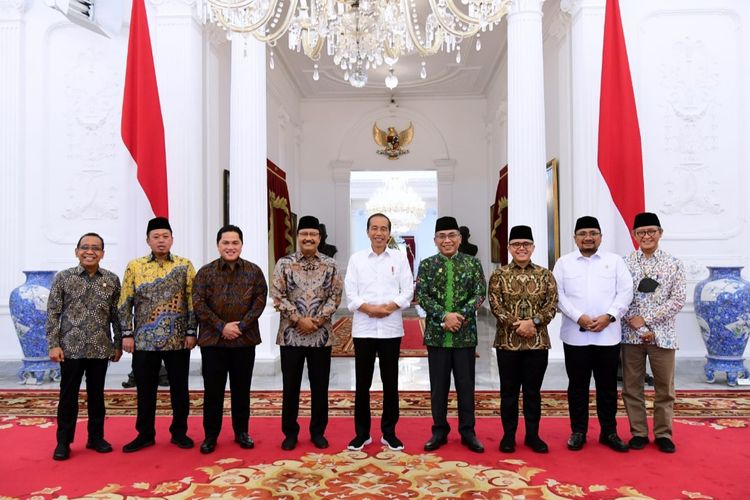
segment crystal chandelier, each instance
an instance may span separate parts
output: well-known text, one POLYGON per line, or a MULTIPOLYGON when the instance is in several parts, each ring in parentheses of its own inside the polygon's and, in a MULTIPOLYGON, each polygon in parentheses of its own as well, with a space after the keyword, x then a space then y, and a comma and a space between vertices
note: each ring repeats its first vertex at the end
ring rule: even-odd
POLYGON ((425 217, 425 203, 413 189, 407 186, 405 179, 394 177, 386 180, 385 185, 377 189, 366 203, 366 209, 368 213, 383 213, 389 217, 392 226, 391 230, 393 234, 402 234, 417 227, 425 217))
MULTIPOLYGON (((206 18, 231 32, 250 34, 271 47, 271 58, 269 63, 273 69, 273 49, 281 37, 288 32, 288 46, 290 50, 302 52, 316 64, 324 51, 343 72, 343 78, 356 88, 367 84, 369 70, 384 64, 389 65, 388 87, 393 88, 399 81, 393 74, 393 67, 402 55, 417 54, 423 57, 433 55, 442 50, 449 53, 455 51, 457 63, 461 59, 460 45, 463 40, 477 35, 476 50, 481 48, 480 31, 490 30, 499 23, 507 11, 512 0, 460 0, 461 9, 451 0, 204 0, 206 18)), ((425 62, 422 61, 420 77, 426 78, 425 62)), ((318 65, 314 64, 313 79, 318 80, 318 65)))

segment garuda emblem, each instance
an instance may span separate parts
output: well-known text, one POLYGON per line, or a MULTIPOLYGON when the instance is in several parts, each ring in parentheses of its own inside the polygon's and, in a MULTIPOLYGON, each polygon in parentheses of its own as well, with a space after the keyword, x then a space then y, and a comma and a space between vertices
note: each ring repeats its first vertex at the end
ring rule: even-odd
POLYGON ((403 149, 411 143, 414 135, 414 128, 411 122, 408 128, 400 132, 396 131, 395 127, 388 127, 387 131, 379 129, 376 121, 372 129, 374 142, 382 147, 382 150, 377 150, 377 154, 382 154, 387 156, 389 160, 395 160, 404 154, 409 154, 409 149, 403 149))

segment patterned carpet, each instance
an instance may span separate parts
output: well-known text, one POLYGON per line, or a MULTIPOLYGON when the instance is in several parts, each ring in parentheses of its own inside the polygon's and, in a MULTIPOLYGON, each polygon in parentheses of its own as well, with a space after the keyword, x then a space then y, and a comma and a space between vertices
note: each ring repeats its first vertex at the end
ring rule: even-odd
MULTIPOLYGON (((750 418, 750 391, 732 390, 716 391, 678 391, 675 406, 675 418, 750 418)), ((0 416, 28 416, 53 417, 56 413, 58 392, 42 390, 0 390, 0 416)), ((251 410, 255 416, 279 416, 281 412, 281 391, 253 391, 251 397, 251 410)), ((136 391, 113 390, 106 392, 105 397, 108 415, 136 415, 136 391)), ((401 416, 430 416, 429 391, 400 391, 401 416)), ((542 405, 543 417, 568 417, 565 391, 544 391, 542 405)), ((347 416, 353 414, 354 393, 350 391, 330 391, 329 396, 329 412, 331 416, 347 416)), ((499 416, 499 393, 481 391, 476 393, 476 413, 478 417, 499 416)), ((157 411, 159 415, 171 415, 168 391, 158 391, 157 411)), ((199 391, 191 391, 191 413, 198 414, 203 408, 203 394, 199 391)), ((309 415, 310 403, 310 392, 302 392, 301 397, 300 413, 304 416, 309 415)), ((372 403, 374 407, 382 407, 382 393, 372 392, 372 403)), ((455 394, 451 393, 449 404, 453 416, 456 408, 455 394)), ((647 407, 652 408, 653 392, 647 392, 647 407)), ((620 397, 618 415, 625 415, 620 397)), ((228 416, 229 398, 226 398, 225 412, 228 416)), ((595 415, 592 396, 590 412, 595 415)), ((81 401, 85 406, 85 397, 81 401)))
MULTIPOLYGON (((422 340, 422 334, 424 330, 424 320, 415 318, 404 318, 405 335, 402 339, 400 354, 401 357, 427 357, 427 352, 422 340)), ((333 325, 333 341, 332 356, 337 357, 354 357, 354 347, 351 334, 352 324, 352 318, 348 316, 338 319, 333 325)))

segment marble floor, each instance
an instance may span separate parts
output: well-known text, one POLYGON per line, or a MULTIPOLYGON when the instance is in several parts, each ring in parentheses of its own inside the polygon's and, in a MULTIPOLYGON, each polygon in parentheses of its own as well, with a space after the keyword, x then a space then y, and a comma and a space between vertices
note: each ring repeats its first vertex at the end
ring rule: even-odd
MULTIPOLYGON (((499 391, 499 379, 495 354, 490 341, 494 335, 494 319, 482 314, 479 319, 480 340, 476 370, 476 390, 488 390, 499 391)), ((705 381, 702 368, 705 360, 701 358, 688 359, 680 358, 678 362, 676 372, 676 388, 681 389, 731 389, 724 381, 722 375, 718 375, 716 383, 710 384, 705 381)), ((399 386, 403 390, 429 390, 427 358, 402 358, 400 362, 399 386)), ((330 390, 354 390, 354 358, 333 358, 332 362, 330 390)), ((272 365, 257 366, 252 383, 253 389, 270 390, 280 390, 282 386, 281 372, 277 362, 272 365)), ((5 389, 19 388, 56 389, 58 384, 50 382, 39 385, 20 385, 15 375, 21 363, 13 361, 1 361, 0 366, 0 388, 5 389)), ((568 386, 563 360, 550 360, 543 384, 543 390, 564 390, 568 386)), ((130 370, 130 364, 127 360, 123 362, 111 363, 107 376, 106 387, 110 389, 121 388, 121 384, 130 370)), ((190 389, 199 390, 203 389, 203 382, 200 372, 200 360, 192 360, 189 381, 190 389)), ((379 390, 381 382, 376 369, 372 390, 379 390)), ((303 381, 303 389, 309 389, 304 376, 303 381)), ((560 340, 553 338, 553 342, 560 340)))

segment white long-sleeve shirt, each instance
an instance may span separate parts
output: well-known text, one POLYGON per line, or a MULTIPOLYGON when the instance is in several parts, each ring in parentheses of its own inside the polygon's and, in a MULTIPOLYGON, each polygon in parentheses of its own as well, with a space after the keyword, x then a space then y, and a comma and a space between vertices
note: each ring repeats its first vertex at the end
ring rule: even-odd
POLYGON ((414 291, 413 278, 406 255, 399 251, 388 248, 378 256, 371 248, 353 254, 349 260, 345 280, 345 287, 348 309, 353 312, 352 338, 392 338, 404 336, 402 314, 402 310, 410 306, 414 291), (395 302, 400 308, 384 318, 372 318, 358 310, 363 304, 376 305, 383 305, 395 302))
POLYGON ((612 253, 599 251, 590 257, 585 257, 577 250, 561 257, 554 266, 553 274, 557 282, 559 296, 558 307, 563 315, 560 333, 561 340, 567 344, 576 346, 593 345, 617 345, 621 339, 621 329, 620 320, 627 311, 633 297, 633 289, 632 278, 622 257, 612 253), (594 318, 603 314, 609 314, 615 317, 616 321, 611 323, 601 332, 581 331, 577 322, 580 317, 584 315, 594 318))

